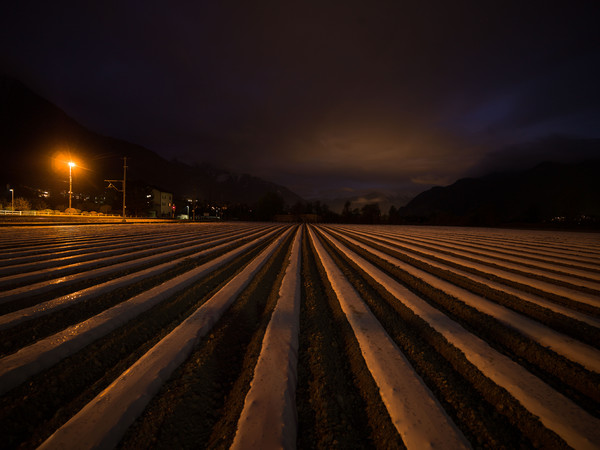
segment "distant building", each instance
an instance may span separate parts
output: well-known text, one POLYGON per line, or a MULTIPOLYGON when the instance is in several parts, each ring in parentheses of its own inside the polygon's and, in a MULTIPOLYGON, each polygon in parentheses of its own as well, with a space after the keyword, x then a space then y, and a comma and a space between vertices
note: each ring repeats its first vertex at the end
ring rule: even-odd
POLYGON ((169 217, 173 215, 173 193, 160 190, 160 189, 155 187, 151 187, 151 189, 148 200, 149 208, 149 215, 155 217, 169 217))

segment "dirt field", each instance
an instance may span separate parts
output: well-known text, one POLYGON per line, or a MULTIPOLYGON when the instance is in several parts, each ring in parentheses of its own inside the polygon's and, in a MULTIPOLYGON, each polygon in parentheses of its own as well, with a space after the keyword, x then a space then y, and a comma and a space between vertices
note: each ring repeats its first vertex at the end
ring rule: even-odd
POLYGON ((461 448, 594 448, 600 441, 600 241, 598 234, 434 227, 348 226, 208 223, 204 224, 134 224, 0 228, 0 429, 4 448, 62 448, 65 442, 126 448, 259 448, 268 441, 301 448, 421 448, 427 444, 461 448), (254 376, 265 360, 269 378, 254 376), (242 423, 258 419, 247 434, 242 423), (290 269, 297 258, 297 273, 290 269))

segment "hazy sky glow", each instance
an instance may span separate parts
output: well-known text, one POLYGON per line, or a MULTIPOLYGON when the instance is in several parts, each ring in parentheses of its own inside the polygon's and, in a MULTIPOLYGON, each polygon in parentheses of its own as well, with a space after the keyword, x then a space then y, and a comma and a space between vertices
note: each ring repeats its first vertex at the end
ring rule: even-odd
POLYGON ((10 2, 0 17, 0 71, 20 79, 92 130, 141 144, 164 156, 199 162, 208 161, 237 172, 248 172, 285 185, 308 199, 379 190, 415 194, 435 184, 449 184, 461 176, 491 167, 502 157, 501 149, 554 134, 600 138, 600 51, 597 21, 600 11, 595 2, 509 1, 488 2, 434 1, 404 2, 396 1, 344 1, 94 2, 10 2))

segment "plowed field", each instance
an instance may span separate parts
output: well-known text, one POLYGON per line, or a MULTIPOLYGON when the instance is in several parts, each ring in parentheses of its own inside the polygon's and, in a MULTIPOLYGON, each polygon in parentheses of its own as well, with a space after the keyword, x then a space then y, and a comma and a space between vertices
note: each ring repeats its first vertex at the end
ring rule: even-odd
POLYGON ((3 448, 274 448, 532 448, 598 448, 600 441, 600 237, 596 234, 536 231, 429 227, 218 223, 210 224, 128 224, 0 228, 0 432, 3 448))

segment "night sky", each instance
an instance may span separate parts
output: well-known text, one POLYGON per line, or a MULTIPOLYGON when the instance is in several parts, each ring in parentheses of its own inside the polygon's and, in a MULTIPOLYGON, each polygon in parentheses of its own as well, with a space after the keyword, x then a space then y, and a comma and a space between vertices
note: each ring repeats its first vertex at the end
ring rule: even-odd
POLYGON ((544 159, 565 159, 567 155, 529 155, 522 144, 555 135, 600 138, 600 2, 554 1, 303 1, 77 2, 12 0, 3 4, 0 20, 0 72, 16 77, 91 130, 143 145, 169 159, 174 157, 187 162, 208 162, 236 172, 246 172, 286 186, 308 199, 348 196, 375 190, 390 193, 415 194, 435 185, 448 185, 460 177, 544 159))

